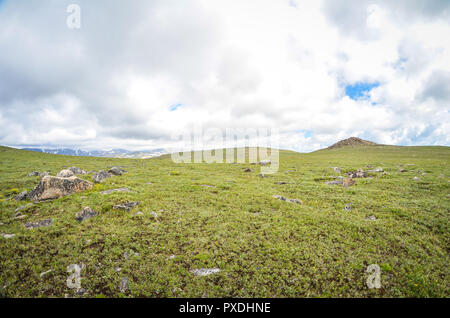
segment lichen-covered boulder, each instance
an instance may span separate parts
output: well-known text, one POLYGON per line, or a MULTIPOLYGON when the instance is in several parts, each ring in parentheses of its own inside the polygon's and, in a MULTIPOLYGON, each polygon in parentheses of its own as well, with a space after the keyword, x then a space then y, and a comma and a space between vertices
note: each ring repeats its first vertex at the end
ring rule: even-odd
POLYGON ((74 176, 67 178, 63 178, 51 176, 44 176, 34 190, 28 195, 28 199, 32 201, 40 201, 56 199, 70 194, 87 190, 92 188, 94 186, 91 182, 78 178, 74 176))
POLYGON ((66 170, 71 170, 69 171, 73 172, 74 175, 86 174, 86 170, 85 172, 83 169, 76 167, 71 167, 66 170))
POLYGON ((114 167, 110 168, 108 172, 111 174, 118 176, 122 175, 122 174, 126 173, 126 171, 118 167, 114 167))
POLYGON ((95 183, 99 183, 105 179, 110 177, 113 176, 109 173, 103 170, 100 170, 100 171, 94 174, 92 178, 95 183))

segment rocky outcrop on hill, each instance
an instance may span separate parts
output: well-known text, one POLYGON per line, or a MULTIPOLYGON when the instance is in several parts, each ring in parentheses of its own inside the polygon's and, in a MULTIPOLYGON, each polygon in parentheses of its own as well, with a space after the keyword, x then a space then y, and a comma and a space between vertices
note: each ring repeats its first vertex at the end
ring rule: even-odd
POLYGON ((350 138, 343 140, 340 141, 327 148, 328 149, 341 148, 347 146, 369 145, 377 145, 376 143, 358 138, 359 137, 350 137, 350 138))
POLYGON ((42 201, 56 199, 70 194, 87 190, 92 188, 94 186, 91 182, 78 178, 74 176, 67 178, 63 178, 51 176, 44 176, 34 190, 28 195, 28 199, 32 201, 42 201))

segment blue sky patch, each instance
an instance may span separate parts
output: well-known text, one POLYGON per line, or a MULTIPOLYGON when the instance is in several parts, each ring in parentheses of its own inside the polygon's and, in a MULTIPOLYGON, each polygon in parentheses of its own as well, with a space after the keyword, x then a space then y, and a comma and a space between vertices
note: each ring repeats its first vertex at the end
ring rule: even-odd
POLYGON ((368 83, 360 82, 362 83, 357 83, 353 85, 347 85, 345 88, 345 92, 347 96, 354 100, 362 99, 366 97, 367 97, 368 92, 374 88, 379 86, 379 82, 372 83, 368 83))
POLYGON ((175 111, 183 105, 180 103, 179 104, 173 105, 170 107, 170 111, 175 111))

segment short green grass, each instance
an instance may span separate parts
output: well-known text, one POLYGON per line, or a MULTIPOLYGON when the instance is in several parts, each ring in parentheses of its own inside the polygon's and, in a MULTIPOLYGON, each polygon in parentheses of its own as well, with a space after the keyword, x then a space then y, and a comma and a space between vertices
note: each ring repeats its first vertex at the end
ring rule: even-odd
MULTIPOLYGON (((145 160, 94 158, 59 156, 0 147, 0 234, 16 234, 10 239, 0 237, 0 294, 7 297, 56 297, 73 296, 75 292, 66 286, 68 265, 78 263, 87 265, 81 272, 82 286, 89 292, 81 297, 449 297, 449 205, 450 147, 411 147, 371 146, 324 150, 308 154, 280 151, 280 170, 275 174, 261 179, 258 166, 247 164, 174 164, 169 156, 145 160), (69 166, 77 166, 87 171, 104 169, 113 166, 123 166, 128 174, 108 179, 91 190, 51 201, 35 204, 22 211, 26 218, 14 219, 16 208, 29 202, 16 202, 12 197, 18 192, 34 189, 40 177, 26 177, 32 171, 49 171, 52 175, 69 166), (331 167, 338 166, 343 171, 365 169, 366 165, 383 168, 387 174, 375 173, 372 178, 357 179, 354 186, 347 188, 323 184, 335 174, 331 167), (368 289, 366 267, 377 263, 381 269, 381 289, 368 289), (99 215, 81 223, 75 221, 75 214, 86 206, 93 208, 99 215), (28 230, 22 224, 51 217, 54 221, 51 227, 28 230), (112 209, 112 205, 126 201, 140 201, 140 205, 127 212, 112 209), (202 277, 193 276, 191 270, 199 268, 221 268, 221 273, 202 277), (276 194, 302 200, 302 205, 283 202, 271 197, 276 194), (100 190, 127 187, 133 192, 101 195, 100 190), (121 294, 119 287, 122 277, 129 277, 129 290, 121 294), (140 255, 124 259, 123 253, 132 251, 140 255), (352 211, 342 210, 347 203, 352 203, 352 211), (252 167, 255 171, 247 174, 241 170, 252 167), (290 183, 277 186, 276 181, 285 181, 290 183), (40 273, 53 270, 41 279, 40 273), (142 211, 145 215, 133 216, 137 211, 142 211), (408 172, 400 173, 398 168, 406 168, 408 172), (373 221, 365 218, 371 215, 377 218, 373 221), (151 214, 152 210, 158 214, 156 219, 151 214), (416 175, 422 180, 413 181, 416 175)), ((81 177, 90 180, 91 175, 81 177)))

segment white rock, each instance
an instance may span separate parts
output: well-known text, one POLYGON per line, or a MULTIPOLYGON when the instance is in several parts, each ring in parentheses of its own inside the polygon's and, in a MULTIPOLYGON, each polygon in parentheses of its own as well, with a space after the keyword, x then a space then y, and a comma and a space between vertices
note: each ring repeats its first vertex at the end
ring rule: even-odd
POLYGON ((200 268, 202 269, 198 269, 192 270, 192 273, 196 276, 205 276, 215 274, 220 272, 221 270, 218 268, 211 268, 209 269, 205 268, 200 268))

